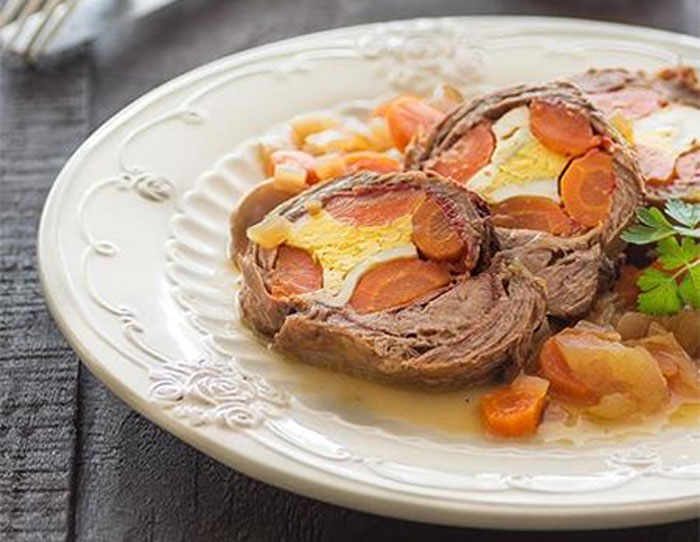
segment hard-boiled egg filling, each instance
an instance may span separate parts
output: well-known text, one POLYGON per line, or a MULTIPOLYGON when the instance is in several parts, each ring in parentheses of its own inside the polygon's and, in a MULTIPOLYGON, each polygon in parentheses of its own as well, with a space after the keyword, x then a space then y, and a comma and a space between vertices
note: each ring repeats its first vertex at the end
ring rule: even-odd
POLYGON ((537 196, 549 198, 556 202, 560 201, 558 190, 558 179, 568 161, 566 157, 547 148, 532 134, 529 125, 530 114, 527 105, 510 110, 493 124, 492 131, 495 137, 496 144, 490 163, 477 172, 467 183, 467 187, 477 192, 492 205, 517 196, 537 196))
POLYGON ((681 154, 692 149, 700 143, 700 109, 680 104, 672 104, 664 108, 634 121, 633 126, 633 140, 635 145, 641 145, 664 151, 676 157, 681 154))
POLYGON ((307 250, 323 269, 323 289, 332 294, 338 293, 348 272, 364 261, 379 253, 411 244, 412 228, 412 216, 408 214, 386 224, 373 226, 357 226, 338 220, 324 209, 312 215, 307 215, 293 224, 286 238, 285 244, 307 250))

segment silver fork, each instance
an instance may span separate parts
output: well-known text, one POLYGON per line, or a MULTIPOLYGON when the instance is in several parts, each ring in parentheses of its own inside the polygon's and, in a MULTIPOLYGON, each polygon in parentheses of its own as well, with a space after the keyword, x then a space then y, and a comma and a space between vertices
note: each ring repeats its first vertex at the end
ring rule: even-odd
POLYGON ((23 58, 25 62, 34 63, 44 51, 53 37, 66 20, 80 0, 7 0, 0 13, 0 36, 2 36, 2 44, 1 48, 3 52, 10 52, 23 58))

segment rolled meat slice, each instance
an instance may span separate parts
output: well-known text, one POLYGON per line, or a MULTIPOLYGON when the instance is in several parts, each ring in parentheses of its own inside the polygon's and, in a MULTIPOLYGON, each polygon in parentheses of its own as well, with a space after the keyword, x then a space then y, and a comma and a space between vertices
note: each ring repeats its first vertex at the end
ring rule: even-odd
POLYGON ((641 177, 632 154, 617 131, 574 85, 565 81, 539 86, 519 86, 488 94, 454 110, 427 136, 414 142, 407 152, 406 168, 439 172, 481 195, 492 213, 500 248, 510 257, 516 257, 532 272, 547 282, 547 314, 563 318, 579 316, 589 309, 597 291, 605 287, 612 274, 613 262, 621 249, 620 234, 633 218, 634 212, 642 197, 641 177))
POLYGON ((662 70, 655 74, 617 69, 590 70, 573 78, 572 81, 582 89, 590 101, 603 111, 611 122, 616 125, 633 146, 645 181, 644 188, 647 199, 655 203, 674 198, 700 203, 700 87, 695 69, 688 67, 678 66, 662 70))
POLYGON ((449 388, 504 378, 515 374, 528 360, 533 335, 544 321, 544 286, 521 265, 496 252, 494 233, 483 200, 462 187, 435 174, 408 172, 392 174, 358 173, 313 187, 274 209, 260 224, 248 229, 249 246, 237 259, 244 278, 240 301, 243 316, 255 330, 268 337, 274 350, 306 362, 390 383, 449 388))

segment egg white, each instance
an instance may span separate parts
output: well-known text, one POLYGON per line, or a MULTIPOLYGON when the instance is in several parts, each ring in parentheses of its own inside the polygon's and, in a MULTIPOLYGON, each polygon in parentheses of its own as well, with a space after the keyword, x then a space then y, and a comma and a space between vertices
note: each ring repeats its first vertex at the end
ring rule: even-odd
POLYGON ((543 146, 532 133, 529 126, 529 110, 526 105, 510 110, 493 124, 492 131, 496 140, 495 148, 490 162, 475 174, 466 184, 468 188, 478 193, 490 203, 497 203, 516 196, 539 196, 548 198, 558 203, 560 199, 558 189, 558 177, 566 166, 567 159, 543 146))
POLYGON ((673 104, 633 122, 633 140, 635 145, 642 145, 655 148, 677 156, 691 149, 700 142, 700 109, 680 104, 673 104))

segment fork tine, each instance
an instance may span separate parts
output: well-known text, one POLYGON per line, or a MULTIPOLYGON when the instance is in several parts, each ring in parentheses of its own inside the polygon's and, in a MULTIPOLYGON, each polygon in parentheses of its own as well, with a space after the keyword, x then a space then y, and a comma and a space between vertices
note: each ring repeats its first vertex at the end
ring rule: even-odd
POLYGON ((31 52, 40 41, 44 41, 40 39, 46 31, 50 31, 51 27, 50 23, 52 22, 57 9, 64 0, 47 0, 42 9, 44 15, 43 18, 38 25, 34 28, 33 33, 28 42, 25 48, 24 53, 25 58, 29 58, 31 56, 31 52))
POLYGON ((20 11, 26 0, 8 0, 5 4, 0 12, 0 28, 1 28, 13 21, 17 16, 20 11))
POLYGON ((31 15, 40 10, 45 2, 45 0, 27 0, 14 22, 17 26, 16 29, 9 39, 3 44, 2 49, 7 50, 11 48, 19 37, 22 35, 28 19, 31 15))
POLYGON ((25 58, 28 63, 35 63, 53 37, 66 20, 79 1, 77 0, 50 0, 50 4, 47 6, 48 16, 30 42, 25 52, 25 58))

